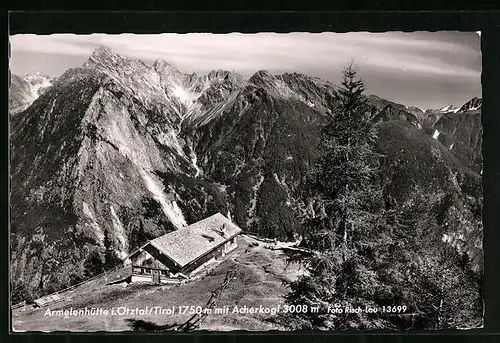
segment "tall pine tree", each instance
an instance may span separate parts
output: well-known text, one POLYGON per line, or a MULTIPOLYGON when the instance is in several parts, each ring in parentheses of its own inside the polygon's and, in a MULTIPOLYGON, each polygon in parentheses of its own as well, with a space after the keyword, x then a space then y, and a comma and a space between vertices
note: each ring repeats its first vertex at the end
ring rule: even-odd
MULTIPOLYGON (((375 273, 368 268, 364 256, 369 255, 370 245, 377 233, 377 227, 383 216, 382 188, 379 184, 379 155, 375 152, 376 130, 369 117, 370 113, 364 94, 364 81, 359 77, 357 68, 351 63, 344 68, 342 83, 337 95, 337 105, 333 110, 333 117, 323 130, 321 136, 320 150, 321 156, 314 167, 309 187, 311 196, 316 204, 316 212, 305 220, 304 236, 307 246, 316 253, 302 262, 308 267, 309 274, 290 284, 291 291, 287 296, 287 301, 291 304, 321 305, 325 309, 336 305, 349 306, 366 305, 378 283, 375 273)), ((322 314, 304 314, 299 325, 314 328, 340 328, 377 326, 377 322, 367 323, 363 315, 355 315, 351 317, 322 314)))
POLYGON ((109 236, 109 232, 106 228, 104 231, 104 249, 105 247, 104 258, 105 262, 104 263, 104 268, 107 270, 111 269, 115 267, 120 264, 121 264, 121 260, 117 255, 113 248, 112 242, 109 236))
POLYGON ((305 243, 314 253, 302 259, 309 272, 290 284, 291 291, 286 295, 287 303, 297 305, 320 306, 323 311, 316 313, 309 311, 293 315, 288 322, 297 328, 332 329, 420 328, 433 329, 474 326, 481 322, 481 279, 471 269, 463 254, 442 242, 443 232, 448 232, 447 223, 439 219, 444 205, 437 194, 423 192, 416 187, 411 199, 398 203, 387 191, 384 195, 379 162, 380 158, 375 149, 376 130, 369 117, 370 111, 365 102, 363 81, 358 77, 356 68, 351 63, 344 70, 333 118, 322 132, 320 149, 321 155, 314 169, 309 184, 309 196, 316 205, 312 213, 304 222, 305 243), (373 308, 390 305, 406 305, 409 310, 404 316, 365 313, 337 314, 324 311, 337 305, 343 309, 369 306, 373 308))

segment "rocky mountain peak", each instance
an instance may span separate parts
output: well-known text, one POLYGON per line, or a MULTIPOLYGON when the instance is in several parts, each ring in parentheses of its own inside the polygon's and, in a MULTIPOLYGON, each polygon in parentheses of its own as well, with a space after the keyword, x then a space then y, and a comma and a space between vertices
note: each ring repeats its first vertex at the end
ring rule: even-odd
POLYGON ((135 60, 122 56, 118 54, 110 48, 106 46, 100 46, 95 49, 89 58, 85 63, 83 67, 91 69, 97 69, 105 72, 111 69, 116 69, 117 67, 124 68, 128 71, 136 69, 143 69, 148 68, 144 62, 140 60, 135 60))
MULTIPOLYGON (((287 72, 277 76, 279 78, 281 78, 290 82, 302 82, 306 81, 309 82, 313 82, 321 84, 325 84, 329 83, 329 82, 316 77, 310 76, 302 73, 294 72, 287 72)), ((333 86, 333 83, 329 85, 333 86)))
POLYGON ((83 68, 88 69, 107 70, 120 64, 122 57, 117 54, 108 47, 104 46, 100 46, 92 52, 88 60, 84 63, 83 68))
POLYGON ((220 69, 216 69, 218 70, 213 70, 209 72, 207 76, 210 81, 219 80, 217 81, 222 81, 227 80, 235 82, 239 82, 243 80, 243 77, 239 74, 233 71, 231 71, 220 69))
POLYGON ((249 82, 253 83, 254 84, 259 85, 266 81, 268 81, 274 79, 274 78, 268 71, 264 70, 260 70, 256 72, 249 78, 249 82))
POLYGON ((89 59, 99 60, 108 59, 110 58, 113 59, 119 56, 119 55, 115 53, 112 49, 106 46, 102 45, 98 47, 92 52, 92 53, 89 59))
POLYGON ((459 109, 459 108, 452 105, 448 105, 438 110, 437 111, 441 113, 452 113, 450 112, 456 113, 459 109))
POLYGON ((180 74, 180 72, 178 69, 167 62, 159 59, 154 62, 152 68, 156 71, 161 74, 180 74))
POLYGON ((229 71, 220 69, 216 69, 218 70, 213 70, 208 73, 208 77, 209 79, 213 79, 217 78, 218 79, 222 79, 229 75, 229 71))
POLYGON ((466 103, 460 108, 459 112, 463 112, 480 110, 482 106, 482 99, 477 97, 474 97, 466 103))
POLYGON ((409 112, 414 114, 417 113, 424 113, 421 109, 415 106, 409 106, 408 109, 409 112))
POLYGON ((172 67, 169 63, 163 60, 159 59, 158 59, 154 61, 153 66, 153 67, 155 70, 160 69, 171 67, 172 67))
POLYGON ((282 97, 292 97, 297 96, 288 85, 280 78, 271 75, 268 71, 264 70, 259 70, 250 77, 248 81, 252 84, 258 87, 262 88, 275 95, 282 97))

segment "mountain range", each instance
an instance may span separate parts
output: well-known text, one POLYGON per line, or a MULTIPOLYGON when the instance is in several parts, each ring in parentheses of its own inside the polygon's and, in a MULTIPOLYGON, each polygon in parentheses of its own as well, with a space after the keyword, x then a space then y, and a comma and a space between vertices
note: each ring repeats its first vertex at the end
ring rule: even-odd
POLYGON ((10 113, 16 113, 21 112, 31 105, 33 101, 37 99, 44 91, 52 85, 54 78, 41 73, 31 73, 21 77, 16 75, 12 75, 10 80, 9 95, 9 109, 10 113))
MULTIPOLYGON (((120 56, 106 47, 98 47, 81 68, 70 69, 56 79, 37 74, 22 78, 12 74, 9 95, 11 122, 11 279, 43 293, 69 285, 83 275, 85 260, 94 249, 103 249, 105 236, 111 237, 113 247, 120 256, 124 256, 138 245, 137 237, 140 230, 150 239, 218 212, 228 213, 241 228, 262 236, 290 239, 301 233, 298 212, 311 205, 301 198, 302 187, 317 156, 320 130, 329 119, 336 104, 337 86, 325 80, 296 73, 273 75, 262 69, 246 79, 234 71, 215 70, 205 75, 183 73, 165 61, 149 63, 120 56)), ((416 188, 437 196, 449 239, 445 243, 466 251, 477 264, 481 263, 482 232, 479 226, 462 224, 480 221, 482 204, 481 178, 482 166, 481 99, 474 98, 457 110, 423 111, 371 95, 367 98, 372 110, 372 117, 379 127, 378 148, 384 159, 382 172, 389 192, 400 202, 410 201, 416 188), (456 211, 461 213, 461 222, 457 221, 456 211)))

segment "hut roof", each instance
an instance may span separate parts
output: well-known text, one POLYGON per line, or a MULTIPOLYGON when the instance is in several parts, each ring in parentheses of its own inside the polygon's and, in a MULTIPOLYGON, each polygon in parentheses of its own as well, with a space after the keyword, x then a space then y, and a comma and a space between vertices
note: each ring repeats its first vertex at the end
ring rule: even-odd
POLYGON ((220 213, 218 213, 185 227, 156 238, 149 242, 151 244, 162 252, 182 267, 186 265, 209 252, 238 234, 243 230, 241 229, 220 213))

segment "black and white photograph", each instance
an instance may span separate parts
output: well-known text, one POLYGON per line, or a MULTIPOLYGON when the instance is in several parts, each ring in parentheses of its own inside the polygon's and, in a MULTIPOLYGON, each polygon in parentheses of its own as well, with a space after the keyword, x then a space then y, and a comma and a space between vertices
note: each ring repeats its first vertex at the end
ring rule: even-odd
POLYGON ((10 217, 9 236, 11 325, 13 332, 166 332, 294 331, 419 330, 475 329, 483 327, 483 235, 481 33, 452 31, 360 32, 221 33, 103 34, 10 34, 9 85, 10 217))

